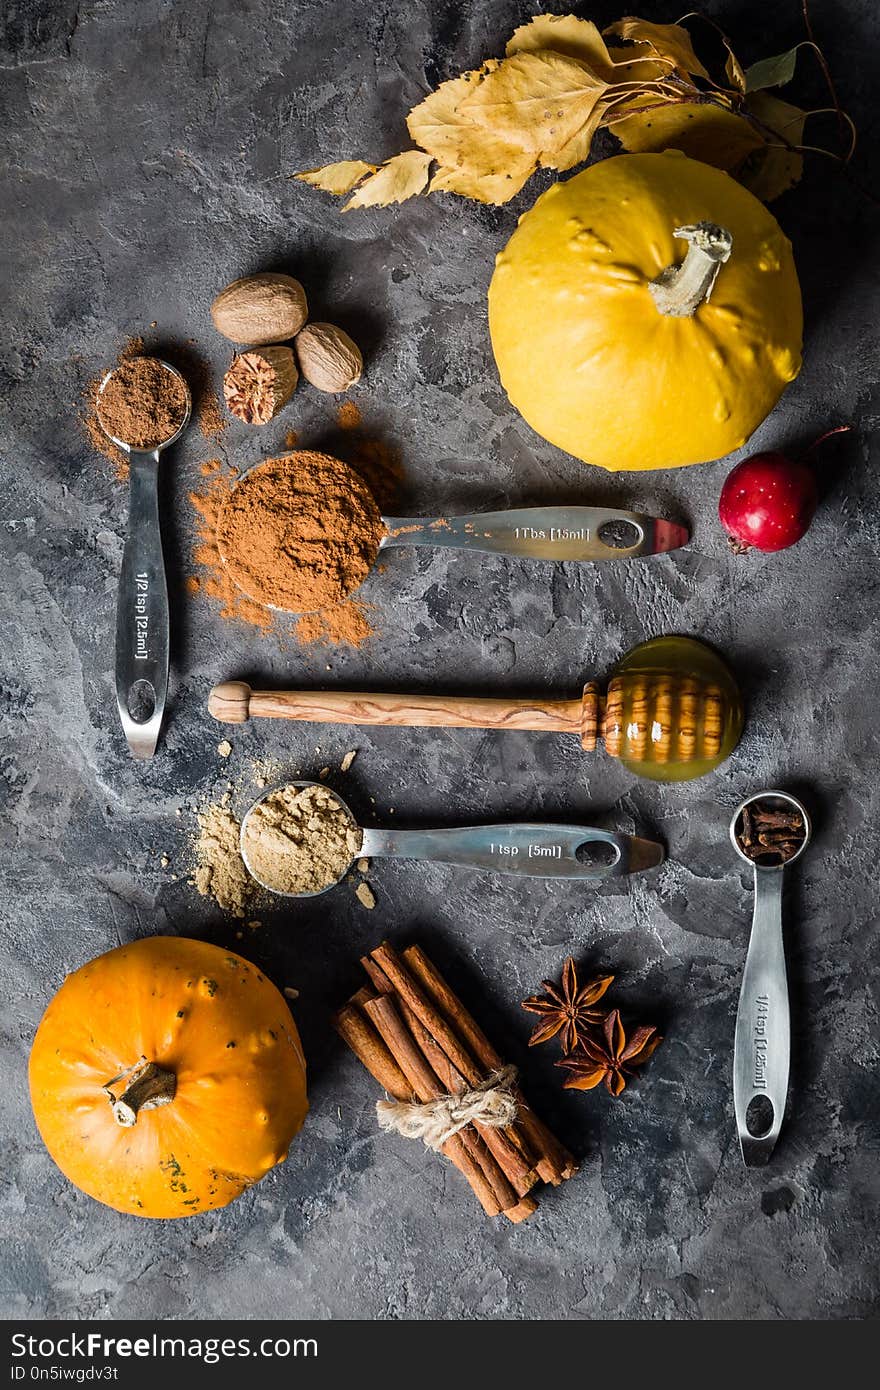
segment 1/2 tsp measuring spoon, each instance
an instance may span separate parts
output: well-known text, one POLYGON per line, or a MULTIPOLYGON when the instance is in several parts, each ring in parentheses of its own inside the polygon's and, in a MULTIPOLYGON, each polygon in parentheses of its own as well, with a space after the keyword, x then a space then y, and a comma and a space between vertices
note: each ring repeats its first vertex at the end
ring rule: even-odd
POLYGON ((782 900, 784 872, 805 851, 811 837, 811 822, 805 807, 793 795, 773 789, 752 795, 735 810, 730 826, 730 838, 739 857, 754 870, 754 901, 752 926, 736 1020, 734 1050, 734 1109, 743 1162, 748 1166, 766 1165, 776 1144, 782 1126, 788 1087, 790 1056, 790 1013, 782 925, 782 900), (757 801, 782 809, 792 809, 803 818, 805 835, 802 843, 785 863, 763 864, 747 856, 736 838, 744 810, 757 801))
MULTIPOLYGON (((156 750, 167 698, 170 639, 170 622, 158 503, 158 467, 161 452, 179 440, 189 421, 191 410, 191 393, 181 373, 163 359, 155 359, 182 384, 185 394, 185 415, 179 427, 170 437, 150 450, 140 450, 110 433, 97 416, 107 437, 129 456, 129 523, 119 582, 117 608, 115 678, 118 711, 128 746, 136 759, 150 759, 156 750)), ((115 372, 107 372, 98 390, 98 401, 115 372)))
MULTIPOLYGON (((247 828, 252 811, 280 788, 276 785, 257 798, 242 818, 240 834, 241 854, 248 872, 261 885, 278 896, 295 898, 318 896, 339 884, 358 859, 392 858, 434 862, 536 878, 597 881, 654 868, 662 862, 666 854, 661 844, 634 836, 585 826, 525 823, 415 830, 361 828, 362 844, 338 877, 316 892, 280 892, 256 873, 248 855, 247 828)), ((279 785, 330 790, 322 783, 291 781, 279 785)), ((330 792, 356 827, 358 823, 343 798, 335 791, 330 792)))

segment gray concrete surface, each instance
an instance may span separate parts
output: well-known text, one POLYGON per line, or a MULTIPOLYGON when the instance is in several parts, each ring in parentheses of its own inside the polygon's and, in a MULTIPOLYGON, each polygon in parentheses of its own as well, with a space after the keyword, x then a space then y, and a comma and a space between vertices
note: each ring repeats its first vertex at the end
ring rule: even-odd
MULTIPOLYGON (((541 182, 499 211, 444 198, 342 217, 333 202, 287 180, 292 170, 349 155, 381 158, 402 146, 404 112, 435 82, 498 52, 529 4, 191 0, 17 1, 6 6, 0 78, 6 171, 2 257, 3 660, 2 825, 2 1310, 14 1317, 862 1318, 876 1311, 878 1250, 877 927, 878 520, 870 433, 877 417, 875 208, 820 158, 776 211, 794 241, 808 309, 805 369, 754 442, 793 448, 838 420, 856 421, 860 433, 824 455, 822 508, 805 542, 780 557, 732 559, 714 517, 726 463, 675 473, 609 478, 544 445, 507 406, 491 361, 483 305, 493 257, 541 182), (220 621, 210 605, 184 596, 194 519, 187 497, 212 449, 194 429, 164 468, 175 619, 173 698, 161 753, 147 766, 132 763, 117 726, 112 691, 115 586, 125 529, 126 493, 81 434, 76 412, 83 385, 133 333, 155 346, 193 339, 220 372, 227 354, 206 313, 214 292, 234 276, 271 266, 293 270, 307 285, 316 315, 337 317, 365 342, 368 370, 355 395, 369 433, 399 450, 406 474, 400 507, 426 512, 547 500, 615 500, 689 515, 696 535, 688 551, 615 570, 397 551, 367 587, 381 635, 363 650, 303 651, 220 621), (38 1018, 67 971, 120 942, 150 933, 192 933, 242 950, 302 996, 295 1007, 311 1063, 312 1115, 287 1164, 228 1210, 173 1225, 135 1221, 98 1206, 63 1180, 37 1138, 26 1094, 26 1055, 38 1018), (521 1228, 483 1221, 454 1171, 413 1144, 376 1133, 375 1086, 330 1032, 327 1012, 358 983, 357 955, 384 935, 427 942, 502 1043, 520 1058, 530 1023, 517 1004, 570 953, 618 972, 623 1010, 662 1025, 668 1041, 621 1101, 561 1093, 550 1054, 524 1059, 532 1098, 584 1160, 582 1172, 521 1228), (186 884, 186 852, 196 806, 234 780, 240 806, 260 755, 307 775, 359 748, 342 786, 360 814, 412 825, 509 817, 593 817, 662 834, 670 859, 656 875, 595 890, 386 863, 371 874, 379 905, 368 914, 347 887, 308 906, 272 911, 246 940, 186 884), (661 790, 560 737, 251 726, 232 733, 232 758, 222 761, 205 700, 212 682, 234 675, 319 686, 569 693, 643 637, 671 630, 704 634, 730 656, 749 696, 748 732, 731 762, 707 780, 661 790), (816 841, 796 875, 787 912, 795 1032, 791 1114, 769 1169, 745 1172, 735 1142, 730 1089, 732 1029, 749 920, 750 888, 725 839, 730 807, 767 782, 798 789, 816 813, 816 841)), ((814 4, 815 22, 862 132, 861 180, 872 182, 877 36, 872 4, 814 4)), ((290 427, 307 443, 335 443, 335 401, 303 389, 275 426, 228 430, 222 452, 239 466, 278 449, 290 427)), ((712 4, 751 61, 800 37, 798 5, 712 4)), ((604 2, 584 10, 609 23, 620 11, 604 2)), ((660 1, 641 7, 658 19, 678 12, 660 1)))

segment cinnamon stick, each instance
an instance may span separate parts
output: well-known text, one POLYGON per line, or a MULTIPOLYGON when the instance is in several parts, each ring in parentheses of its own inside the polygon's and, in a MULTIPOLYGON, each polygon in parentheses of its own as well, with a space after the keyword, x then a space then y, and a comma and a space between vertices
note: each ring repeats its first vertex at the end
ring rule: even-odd
POLYGON ((333 1024, 339 1034, 383 1089, 396 1100, 408 1102, 414 1098, 413 1088, 375 1028, 365 1019, 352 1000, 333 1016, 333 1024))
MULTIPOLYGON (((381 970, 393 986, 402 1006, 406 1006, 445 1055, 449 1062, 470 1086, 479 1085, 485 1078, 484 1072, 460 1044, 446 1021, 412 978, 395 950, 386 941, 371 953, 371 962, 381 970)), ((483 1125, 478 1129, 484 1141, 496 1158, 519 1196, 525 1195, 537 1183, 538 1171, 527 1148, 514 1125, 503 1130, 483 1125)), ((502 1065, 499 1058, 496 1067, 502 1065)))
MULTIPOLYGON (((391 997, 386 994, 367 1002, 363 1008, 407 1079, 417 1099, 423 1103, 438 1098, 444 1094, 430 1071, 427 1064, 408 1033, 391 997)), ((455 1163, 465 1175, 487 1214, 494 1216, 500 1213, 505 1203, 512 1207, 515 1203, 514 1193, 496 1193, 474 1153, 475 1144, 469 1143, 462 1132, 450 1137, 440 1150, 455 1163)))
MULTIPOLYGON (((534 1187, 539 1178, 534 1168, 522 1175, 522 1156, 499 1127, 474 1122, 473 1127, 487 1149, 492 1162, 502 1175, 512 1200, 503 1208, 505 1212, 534 1187)), ((451 1095, 459 1094, 467 1088, 467 1083, 403 999, 397 999, 398 1006, 412 1036, 445 1093, 451 1095)), ((461 1132, 467 1136, 469 1129, 461 1132)))
MULTIPOLYGON (((397 1100, 411 1102, 415 1097, 413 1089, 375 1028, 361 1013, 357 1006, 375 997, 375 991, 367 988, 360 991, 334 1017, 333 1022, 339 1034, 383 1088, 397 1100)), ((495 1176, 490 1155, 486 1154, 488 1173, 484 1173, 479 1150, 474 1155, 464 1146, 453 1145, 451 1151, 443 1151, 468 1181, 488 1215, 497 1215, 505 1204, 509 1205, 509 1196, 500 1185, 497 1194, 494 1185, 495 1176)))
MULTIPOLYGON (((501 1057, 437 969, 433 965, 420 947, 414 945, 405 949, 402 956, 403 962, 422 989, 453 1023, 457 1032, 483 1067, 493 1070, 502 1065, 501 1057)), ((532 1111, 521 1092, 516 1091, 520 1107, 518 1119, 527 1139, 537 1154, 537 1170, 541 1178, 555 1186, 574 1175, 579 1170, 575 1159, 543 1122, 532 1111)))

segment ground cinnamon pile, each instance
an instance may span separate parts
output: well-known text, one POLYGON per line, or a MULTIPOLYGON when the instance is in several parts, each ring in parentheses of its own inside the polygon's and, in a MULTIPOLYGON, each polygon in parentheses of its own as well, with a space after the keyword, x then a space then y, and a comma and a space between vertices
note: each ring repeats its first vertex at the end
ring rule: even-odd
POLYGON ((363 582, 375 561, 384 530, 382 518, 367 486, 355 471, 333 456, 302 450, 267 461, 253 469, 238 482, 223 505, 218 524, 218 548, 233 579, 250 598, 265 605, 300 615, 337 607, 363 582))
POLYGON ((187 391, 181 378, 157 358, 146 356, 132 356, 115 368, 98 394, 96 408, 99 422, 107 433, 136 449, 151 450, 160 446, 175 435, 185 421, 187 410, 187 391))

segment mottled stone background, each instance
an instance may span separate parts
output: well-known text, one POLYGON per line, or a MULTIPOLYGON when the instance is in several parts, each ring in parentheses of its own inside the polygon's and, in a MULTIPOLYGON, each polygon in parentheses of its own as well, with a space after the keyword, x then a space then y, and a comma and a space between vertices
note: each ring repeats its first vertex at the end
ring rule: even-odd
MULTIPOLYGON (((290 171, 346 156, 386 157, 402 146, 404 113, 434 83, 497 52, 532 4, 442 0, 182 0, 9 0, 0 62, 4 145, 2 375, 4 684, 2 917, 3 1307, 8 1315, 106 1317, 848 1318, 872 1315, 878 1291, 877 866, 878 521, 871 432, 877 413, 876 207, 820 157, 776 210, 795 245, 808 311, 805 368, 755 442, 794 448, 836 421, 856 421, 860 432, 823 455, 823 506, 805 542, 779 557, 731 558, 714 516, 727 465, 619 479, 585 468, 540 440, 508 408, 491 362, 483 304, 494 255, 542 182, 499 211, 443 197, 342 217, 333 201, 289 181, 290 171), (212 449, 194 428, 164 466, 167 546, 174 605, 173 691, 166 735, 152 763, 133 763, 116 724, 112 677, 115 590, 125 529, 126 493, 80 431, 76 407, 85 382, 135 333, 157 348, 192 338, 220 372, 228 354, 207 318, 212 294, 234 276, 276 266, 302 277, 318 317, 334 316, 364 342, 369 367, 354 396, 369 432, 399 450, 406 474, 400 510, 461 510, 545 500, 614 500, 691 518, 695 538, 687 551, 626 567, 560 567, 401 549, 367 587, 381 635, 363 650, 302 651, 221 622, 206 602, 184 596, 194 518, 187 497, 212 449), (150 933, 192 933, 240 949, 301 996, 295 1008, 311 1062, 312 1115, 287 1164, 229 1209, 174 1225, 134 1221, 96 1205, 63 1180, 38 1140, 27 1101, 26 1060, 35 1025, 66 972, 118 943, 150 933), (618 1002, 667 1032, 661 1052, 621 1100, 561 1093, 550 1055, 525 1060, 533 1095, 583 1161, 582 1173, 521 1228, 483 1221, 455 1171, 410 1143, 376 1134, 375 1086, 329 1030, 328 1010, 358 984, 357 955, 384 935, 425 941, 517 1058, 530 1028, 517 1003, 569 953, 619 973, 618 1002), (259 755, 309 776, 354 746, 359 758, 339 784, 362 817, 413 825, 518 817, 592 818, 665 836, 670 859, 657 874, 603 888, 552 886, 402 863, 375 866, 376 911, 364 911, 347 887, 299 909, 270 911, 246 940, 185 881, 195 807, 233 781, 242 805, 259 755), (749 697, 748 731, 735 757, 712 778, 662 790, 560 737, 254 725, 232 732, 233 756, 223 763, 205 697, 214 681, 239 674, 292 685, 568 694, 643 637, 673 630, 705 634, 731 657, 749 697), (816 813, 816 842, 792 879, 788 935, 795 1030, 790 1117, 769 1169, 745 1171, 735 1142, 730 1081, 733 1024, 752 895, 726 839, 729 810, 743 794, 771 782, 798 790, 816 813)), ((871 0, 816 3, 813 20, 861 130, 860 181, 876 187, 877 23, 871 0)), ((240 466, 278 449, 291 426, 305 442, 339 446, 333 400, 305 388, 275 426, 227 431, 222 452, 240 466)), ((748 63, 801 37, 798 5, 712 1, 748 63)), ((605 0, 581 11, 607 23, 621 12, 605 0)), ((826 104, 804 54, 805 98, 826 104)), ((650 0, 650 18, 673 19, 679 6, 650 0)))

